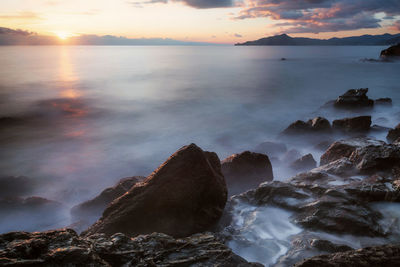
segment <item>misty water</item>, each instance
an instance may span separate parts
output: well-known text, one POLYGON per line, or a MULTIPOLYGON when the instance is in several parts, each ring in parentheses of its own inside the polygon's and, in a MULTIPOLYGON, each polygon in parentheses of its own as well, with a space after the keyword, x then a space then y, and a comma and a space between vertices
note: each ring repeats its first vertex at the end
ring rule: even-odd
MULTIPOLYGON (((32 194, 60 202, 68 210, 71 206, 91 198, 123 177, 149 174, 171 154, 185 144, 195 143, 205 150, 217 152, 221 160, 231 154, 253 149, 261 142, 275 140, 277 135, 292 122, 299 119, 306 120, 321 114, 330 120, 349 115, 319 109, 324 103, 337 97, 348 89, 369 87, 369 98, 392 97, 394 104, 392 109, 376 109, 372 115, 373 123, 392 128, 400 121, 399 105, 400 101, 400 63, 364 62, 363 58, 377 58, 383 47, 244 47, 222 46, 188 47, 111 47, 79 46, 73 47, 53 46, 29 47, 0 47, 0 108, 2 123, 0 133, 0 176, 26 176, 36 179, 39 185, 32 194)), ((270 245, 276 247, 275 256, 280 255, 287 249, 288 235, 300 231, 289 223, 279 226, 287 230, 268 227, 277 223, 264 220, 263 210, 247 207, 238 216, 240 230, 247 221, 263 222, 242 231, 250 237, 262 231, 265 238, 258 240, 257 249, 270 245), (252 220, 248 219, 249 214, 257 214, 252 220)), ((67 213, 54 225, 40 226, 25 222, 23 213, 0 222, 0 232, 15 230, 41 230, 70 224, 67 213)), ((275 180, 286 180, 292 173, 273 164, 275 180)), ((288 214, 266 208, 267 212, 276 214, 275 220, 288 221, 288 214)), ((300 144, 294 144, 301 153, 312 152, 317 160, 320 152, 308 150, 300 144)), ((258 260, 257 256, 250 255, 250 260, 258 260)), ((233 242, 232 247, 241 245, 233 242)), ((377 138, 385 138, 378 134, 377 138)))

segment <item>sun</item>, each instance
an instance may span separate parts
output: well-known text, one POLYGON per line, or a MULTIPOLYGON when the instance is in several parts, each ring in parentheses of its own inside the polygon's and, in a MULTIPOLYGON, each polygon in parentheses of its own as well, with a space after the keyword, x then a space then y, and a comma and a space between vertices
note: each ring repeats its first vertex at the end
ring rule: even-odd
POLYGON ((56 36, 62 40, 65 40, 72 36, 74 36, 70 33, 62 31, 57 31, 59 32, 55 32, 56 36))

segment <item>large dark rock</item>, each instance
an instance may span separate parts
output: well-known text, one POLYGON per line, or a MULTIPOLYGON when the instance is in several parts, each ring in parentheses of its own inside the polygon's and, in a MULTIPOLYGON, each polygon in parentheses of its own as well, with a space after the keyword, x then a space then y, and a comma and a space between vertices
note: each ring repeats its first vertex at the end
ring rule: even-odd
POLYGON ((371 116, 359 116, 357 117, 340 119, 338 120, 334 120, 332 126, 333 124, 333 129, 338 130, 349 133, 356 133, 369 131, 371 126, 371 116))
POLYGON ((396 45, 394 45, 384 50, 382 50, 380 56, 383 58, 387 58, 400 57, 400 43, 396 45))
POLYGON ((102 191, 99 195, 92 199, 75 206, 71 210, 71 214, 74 221, 88 221, 92 223, 99 218, 105 209, 111 202, 124 194, 135 184, 142 180, 145 177, 135 176, 122 179, 114 186, 106 189, 102 191))
POLYGON ((368 88, 364 88, 360 89, 351 89, 349 90, 344 94, 338 97, 334 103, 334 107, 339 108, 351 109, 360 108, 368 108, 373 107, 374 103, 374 101, 368 98, 367 94, 368 92, 368 88))
POLYGON ((321 117, 317 117, 313 119, 311 119, 306 123, 309 124, 314 131, 322 132, 325 131, 329 131, 331 130, 331 126, 329 121, 325 118, 321 117))
POLYGON ((391 143, 395 141, 399 138, 400 138, 400 124, 399 124, 393 129, 389 130, 389 131, 386 138, 387 138, 387 141, 391 143))
POLYGON ((234 154, 222 161, 222 172, 225 177, 228 188, 229 195, 233 195, 244 192, 250 189, 257 187, 260 183, 273 180, 273 173, 272 166, 269 159, 267 155, 246 151, 239 154, 234 154))
POLYGON ((306 134, 315 133, 328 132, 331 130, 331 126, 328 120, 322 117, 316 117, 305 122, 301 120, 298 120, 287 127, 281 134, 282 135, 291 135, 306 134))
POLYGON ((136 266, 140 267, 155 266, 163 266, 167 267, 178 266, 219 266, 223 267, 238 266, 244 267, 251 266, 261 266, 260 264, 250 263, 235 254, 210 233, 197 234, 183 239, 175 239, 167 235, 158 233, 130 238, 120 233, 115 234, 109 238, 102 234, 98 234, 85 238, 79 237, 73 230, 68 229, 38 233, 16 232, 0 235, 0 265, 5 266, 106 266, 136 266))
POLYGON ((316 267, 314 266, 323 267, 369 267, 384 266, 391 267, 400 266, 400 245, 396 244, 390 244, 374 247, 369 247, 356 250, 352 250, 344 252, 339 252, 331 254, 325 255, 316 256, 305 260, 294 265, 294 266, 299 267, 316 267))
POLYGON ((21 196, 25 196, 31 194, 36 188, 38 184, 34 179, 28 177, 22 176, 4 176, 0 177, 0 198, 9 197, 21 196))
POLYGON ((155 232, 159 232, 178 237, 188 236, 209 229, 220 219, 227 200, 227 191, 225 181, 221 171, 221 166, 217 154, 210 152, 205 152, 195 145, 191 144, 182 148, 176 152, 156 170, 142 182, 135 185, 125 194, 111 203, 104 212, 101 218, 84 233, 86 236, 96 233, 104 233, 108 236, 118 232, 122 232, 130 236, 155 232))
POLYGON ((293 162, 290 166, 291 168, 297 171, 306 171, 315 168, 317 164, 312 155, 313 154, 308 154, 300 158, 293 162))
POLYGON ((333 143, 321 157, 320 162, 321 165, 324 165, 342 158, 345 157, 349 157, 356 149, 372 145, 379 146, 384 144, 384 142, 368 138, 349 138, 351 139, 337 141, 337 142, 333 143))
POLYGON ((375 105, 390 106, 392 106, 392 99, 390 98, 380 98, 375 100, 375 105))

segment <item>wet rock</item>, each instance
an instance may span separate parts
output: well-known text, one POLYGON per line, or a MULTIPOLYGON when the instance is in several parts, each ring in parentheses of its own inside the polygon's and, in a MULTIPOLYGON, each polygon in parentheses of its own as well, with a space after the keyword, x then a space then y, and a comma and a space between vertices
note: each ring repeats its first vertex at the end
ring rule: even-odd
POLYGON ((331 242, 327 240, 315 239, 314 238, 311 242, 311 246, 323 251, 331 253, 338 252, 343 252, 347 251, 352 250, 352 248, 346 245, 338 245, 331 242))
POLYGON ((195 145, 191 144, 182 148, 176 152, 156 170, 142 182, 134 185, 127 193, 112 202, 103 213, 102 217, 83 234, 87 236, 97 233, 103 233, 109 236, 118 232, 122 232, 130 236, 155 232, 165 233, 177 237, 181 237, 204 231, 212 227, 220 218, 224 209, 227 198, 227 191, 225 181, 221 171, 221 166, 217 154, 210 152, 205 152, 195 145))
POLYGON ((264 142, 255 147, 254 152, 265 154, 269 156, 270 157, 278 157, 287 151, 287 148, 285 144, 283 143, 279 143, 267 141, 268 142, 264 142))
POLYGON ((354 175, 357 173, 354 164, 348 158, 344 157, 337 160, 328 163, 312 170, 312 172, 321 173, 327 173, 335 175, 346 176, 344 177, 354 175))
POLYGON ((314 131, 329 131, 331 130, 331 126, 329 121, 325 118, 321 117, 317 117, 313 119, 312 119, 307 122, 311 126, 314 131))
POLYGON ((399 124, 393 129, 389 130, 389 131, 386 138, 387 138, 388 142, 392 143, 392 142, 396 141, 396 139, 400 138, 400 124, 399 124))
POLYGON ((75 206, 71 210, 71 214, 74 221, 83 221, 81 220, 90 221, 92 223, 100 217, 102 213, 109 204, 114 200, 126 193, 133 185, 137 183, 145 177, 135 176, 122 179, 114 186, 106 189, 102 191, 99 195, 92 199, 75 206))
POLYGON ((381 58, 389 58, 400 57, 400 44, 396 44, 398 45, 394 45, 386 49, 381 51, 381 55, 380 53, 381 58))
POLYGON ((370 247, 354 250, 325 255, 316 256, 311 258, 295 264, 296 267, 312 267, 316 266, 323 267, 364 267, 387 266, 400 266, 400 246, 388 244, 389 245, 385 245, 374 247, 370 247))
POLYGON ((371 116, 358 116, 360 117, 347 118, 336 120, 333 121, 333 129, 338 130, 349 133, 360 132, 365 132, 370 130, 371 122, 371 116))
POLYGON ((308 154, 304 156, 293 162, 290 166, 293 169, 299 171, 304 171, 309 170, 315 168, 317 164, 312 155, 313 154, 308 154))
POLYGON ((312 131, 312 126, 309 124, 301 120, 297 120, 297 121, 289 125, 281 134, 284 135, 290 135, 303 134, 308 133, 312 131))
POLYGON ((257 187, 260 183, 273 180, 273 173, 272 166, 269 159, 267 155, 246 151, 239 154, 235 154, 223 160, 221 166, 222 172, 225 177, 228 188, 229 195, 234 195, 248 190, 257 187))
POLYGON ((368 88, 364 88, 360 89, 351 89, 349 90, 344 94, 338 97, 334 103, 334 107, 339 108, 351 109, 360 108, 369 108, 373 107, 374 103, 374 101, 368 98, 367 94, 368 92, 368 88))
POLYGON ((383 141, 379 141, 374 139, 366 138, 349 138, 351 139, 336 141, 338 142, 333 143, 321 157, 320 162, 321 165, 324 165, 339 159, 343 157, 349 157, 357 149, 362 147, 371 146, 379 146, 385 144, 383 141))
POLYGON ((80 237, 72 230, 67 229, 38 233, 16 232, 0 235, 0 265, 13 266, 118 266, 136 266, 140 267, 151 266, 163 266, 167 267, 178 266, 240 266, 244 267, 261 265, 248 262, 235 254, 210 233, 197 234, 183 239, 176 239, 164 234, 155 233, 148 235, 142 235, 132 239, 120 233, 107 237, 103 234, 97 234, 84 238, 80 237))
POLYGON ((390 106, 392 106, 392 99, 390 98, 380 98, 375 100, 375 105, 390 106))
POLYGON ((381 133, 383 132, 387 132, 392 129, 390 129, 390 128, 378 125, 372 125, 370 129, 371 132, 381 133))

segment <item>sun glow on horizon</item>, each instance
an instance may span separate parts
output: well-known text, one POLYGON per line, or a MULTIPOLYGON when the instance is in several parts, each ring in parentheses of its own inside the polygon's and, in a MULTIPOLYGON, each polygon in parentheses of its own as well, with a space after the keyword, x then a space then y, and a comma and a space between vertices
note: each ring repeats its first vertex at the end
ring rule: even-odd
POLYGON ((73 34, 66 32, 62 31, 58 31, 56 32, 55 33, 55 34, 58 38, 62 40, 66 40, 71 37, 73 36, 73 34))

